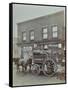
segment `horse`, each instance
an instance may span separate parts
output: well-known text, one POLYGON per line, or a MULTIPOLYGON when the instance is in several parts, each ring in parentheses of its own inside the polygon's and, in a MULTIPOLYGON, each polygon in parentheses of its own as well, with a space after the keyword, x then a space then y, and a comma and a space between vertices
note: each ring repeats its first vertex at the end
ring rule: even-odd
POLYGON ((29 66, 29 71, 31 71, 32 59, 33 58, 29 58, 25 64, 25 72, 27 70, 27 66, 29 66))
POLYGON ((24 59, 16 58, 14 58, 14 60, 17 70, 17 72, 20 72, 20 65, 22 68, 22 72, 23 70, 26 71, 27 70, 27 66, 29 66, 29 71, 31 71, 32 59, 32 58, 27 59, 25 63, 24 59))
POLYGON ((19 67, 21 66, 21 62, 20 61, 19 62, 20 58, 14 58, 13 60, 15 65, 16 65, 17 72, 21 70, 20 69, 19 67))

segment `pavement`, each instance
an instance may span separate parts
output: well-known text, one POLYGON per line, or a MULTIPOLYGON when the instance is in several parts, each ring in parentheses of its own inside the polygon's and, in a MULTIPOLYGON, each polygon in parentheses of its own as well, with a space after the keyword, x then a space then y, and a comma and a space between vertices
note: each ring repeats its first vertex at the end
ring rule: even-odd
POLYGON ((47 77, 42 74, 43 75, 33 75, 33 74, 29 72, 25 72, 27 73, 20 71, 22 72, 18 72, 17 73, 15 64, 13 64, 13 86, 19 86, 30 85, 34 85, 47 84, 52 84, 65 83, 65 80, 56 79, 58 78, 55 76, 51 77, 47 77))

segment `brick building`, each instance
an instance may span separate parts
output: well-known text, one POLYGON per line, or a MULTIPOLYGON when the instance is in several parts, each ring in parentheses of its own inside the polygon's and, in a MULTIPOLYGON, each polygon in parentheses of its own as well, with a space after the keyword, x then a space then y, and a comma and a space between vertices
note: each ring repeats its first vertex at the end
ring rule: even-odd
POLYGON ((53 51, 56 52, 58 51, 60 54, 62 50, 62 54, 64 50, 65 52, 65 12, 63 11, 59 11, 61 12, 54 13, 50 15, 40 17, 30 20, 18 23, 17 22, 18 34, 18 40, 17 44, 20 49, 21 54, 20 56, 22 59, 24 55, 28 55, 28 57, 31 52, 32 54, 32 50, 36 49, 40 49, 43 48, 44 50, 48 50, 47 49, 51 51, 52 54, 53 51))

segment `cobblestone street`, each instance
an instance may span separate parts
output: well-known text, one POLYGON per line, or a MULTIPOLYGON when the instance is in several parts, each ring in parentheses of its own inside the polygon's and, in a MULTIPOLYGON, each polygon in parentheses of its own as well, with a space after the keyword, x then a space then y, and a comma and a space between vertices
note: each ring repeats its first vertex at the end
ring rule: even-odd
POLYGON ((18 72, 16 71, 16 67, 13 63, 13 86, 18 86, 29 85, 33 85, 42 84, 46 84, 59 83, 65 83, 65 81, 64 80, 60 80, 55 77, 57 76, 51 77, 47 77, 43 75, 37 75, 39 76, 34 75, 31 73, 27 72, 27 73, 22 72, 18 72))

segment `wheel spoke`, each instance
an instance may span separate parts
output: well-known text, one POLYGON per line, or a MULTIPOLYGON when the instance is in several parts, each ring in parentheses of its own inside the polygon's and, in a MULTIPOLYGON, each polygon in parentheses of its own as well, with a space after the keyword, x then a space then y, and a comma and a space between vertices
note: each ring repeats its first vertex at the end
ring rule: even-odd
POLYGON ((44 69, 43 71, 46 76, 53 76, 55 74, 57 66, 54 60, 48 60, 45 62, 44 69))
POLYGON ((33 64, 31 68, 33 74, 34 74, 38 75, 40 72, 40 68, 38 64, 33 64))

